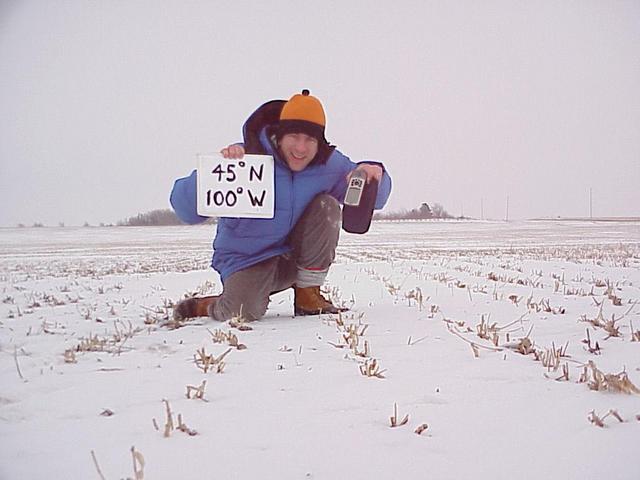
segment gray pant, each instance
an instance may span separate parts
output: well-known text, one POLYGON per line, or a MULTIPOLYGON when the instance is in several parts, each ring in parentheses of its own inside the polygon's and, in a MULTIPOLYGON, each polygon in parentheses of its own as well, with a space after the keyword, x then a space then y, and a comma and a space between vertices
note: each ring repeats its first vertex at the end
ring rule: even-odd
POLYGON ((322 285, 329 267, 334 259, 340 231, 340 206, 336 199, 326 194, 320 194, 312 200, 290 234, 288 242, 292 249, 290 253, 270 258, 243 270, 231 274, 224 283, 223 292, 213 307, 213 316, 216 320, 224 321, 239 315, 248 321, 260 319, 266 312, 270 295, 296 285, 300 287, 318 286, 322 285))

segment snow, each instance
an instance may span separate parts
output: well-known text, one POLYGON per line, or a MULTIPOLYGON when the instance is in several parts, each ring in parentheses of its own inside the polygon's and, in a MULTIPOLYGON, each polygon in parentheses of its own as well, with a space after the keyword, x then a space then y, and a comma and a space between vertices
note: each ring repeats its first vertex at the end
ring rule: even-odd
POLYGON ((267 316, 244 331, 206 319, 194 320, 175 330, 163 326, 172 302, 192 293, 210 294, 222 290, 218 276, 208 268, 214 227, 2 229, 0 233, 0 479, 101 478, 92 459, 92 450, 106 479, 134 477, 131 446, 145 457, 144 478, 277 478, 281 479, 388 478, 638 478, 640 394, 591 390, 579 377, 590 360, 605 374, 627 373, 630 381, 640 387, 640 339, 640 224, 636 222, 535 222, 375 222, 367 236, 343 234, 326 286, 329 296, 352 309, 340 319, 332 315, 292 318, 292 291, 274 295, 267 316), (234 332, 247 349, 234 349, 224 358, 225 370, 204 372, 193 362, 198 348, 219 357, 230 346, 212 342, 212 331, 234 332), (539 352, 568 345, 557 371, 512 349, 527 334, 539 352), (370 360, 376 359, 384 378, 362 376, 365 358, 354 354, 342 337, 350 323, 359 333, 358 353, 368 341, 370 360), (176 429, 165 439, 165 399, 169 402, 176 425, 178 412, 194 437, 176 429), (497 345, 476 335, 481 321, 499 326, 497 345), (604 328, 592 325, 601 309, 603 321, 614 320, 620 336, 608 338, 604 328), (206 380, 204 400, 186 398, 187 384, 196 387, 206 380), (591 410, 601 417, 614 409, 625 422, 608 415, 602 428, 588 421, 591 410), (77 351, 92 335, 103 341, 103 351, 77 351), (396 403, 399 417, 410 416, 406 426, 389 427, 396 403), (599 354, 589 352, 584 342, 588 328, 593 348, 598 341, 599 354), (569 381, 561 381, 562 364, 568 367, 569 381), (420 436, 413 431, 425 422, 429 426, 420 436))

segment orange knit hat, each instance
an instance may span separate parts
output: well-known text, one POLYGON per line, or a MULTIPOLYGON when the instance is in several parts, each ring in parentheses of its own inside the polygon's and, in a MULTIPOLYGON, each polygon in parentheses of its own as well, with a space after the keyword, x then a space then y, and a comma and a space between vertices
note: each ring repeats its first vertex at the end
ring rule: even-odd
POLYGON ((319 100, 315 97, 310 95, 309 90, 304 89, 301 94, 296 94, 291 97, 289 101, 285 103, 280 115, 280 120, 301 120, 317 124, 323 127, 326 125, 326 117, 322 106, 319 100))
POLYGON ((279 121, 277 128, 277 135, 278 139, 289 133, 304 133, 315 138, 321 143, 326 143, 325 134, 326 117, 321 102, 315 97, 310 95, 309 90, 304 89, 301 94, 294 94, 284 105, 280 114, 279 121))

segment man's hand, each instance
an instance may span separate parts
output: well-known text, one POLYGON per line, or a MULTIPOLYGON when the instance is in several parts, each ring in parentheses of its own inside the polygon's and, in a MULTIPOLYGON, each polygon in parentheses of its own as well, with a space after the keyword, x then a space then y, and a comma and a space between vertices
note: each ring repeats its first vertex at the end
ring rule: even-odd
POLYGON ((383 173, 383 169, 379 165, 367 164, 359 164, 358 167, 348 174, 347 178, 347 182, 349 181, 353 172, 357 170, 365 172, 367 177, 366 181, 367 185, 370 181, 375 179, 379 183, 382 177, 383 173))
POLYGON ((234 144, 222 149, 220 152, 224 158, 236 159, 240 159, 245 155, 245 151, 242 145, 238 145, 234 144))

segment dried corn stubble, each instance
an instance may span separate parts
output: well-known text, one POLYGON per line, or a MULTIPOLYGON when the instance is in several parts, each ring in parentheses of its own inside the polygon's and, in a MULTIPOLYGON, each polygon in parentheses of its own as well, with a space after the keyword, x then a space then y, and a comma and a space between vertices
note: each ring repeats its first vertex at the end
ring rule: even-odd
POLYGON ((386 377, 382 374, 387 370, 381 370, 376 359, 367 359, 363 365, 362 363, 359 367, 360 371, 363 376, 380 378, 382 379, 386 377))
POLYGON ((348 347, 353 350, 354 349, 358 346, 359 342, 359 337, 356 333, 352 332, 351 333, 343 334, 342 337, 348 347))
POLYGON ((563 306, 557 307, 550 307, 550 300, 542 298, 536 303, 533 299, 533 292, 527 299, 526 303, 528 311, 533 311, 537 313, 543 312, 547 313, 558 314, 566 314, 566 310, 563 306))
POLYGON ((240 331, 250 331, 254 329, 250 326, 249 326, 245 318, 241 315, 241 314, 229 320, 229 325, 230 327, 238 329, 240 331))
POLYGON ((483 313, 481 316, 481 321, 476 327, 476 332, 478 336, 483 339, 490 340, 493 334, 497 333, 497 323, 495 322, 490 325, 486 319, 485 321, 485 316, 483 313))
POLYGON ((110 336, 100 337, 96 334, 94 335, 90 333, 88 338, 81 338, 79 343, 74 347, 65 351, 64 356, 66 363, 75 363, 75 354, 72 352, 106 352, 114 354, 120 354, 126 341, 144 330, 140 327, 133 327, 130 321, 127 325, 119 319, 114 322, 114 333, 110 336))
POLYGON ((216 357, 212 354, 206 354, 205 348, 203 347, 195 352, 194 356, 194 361, 195 365, 206 373, 208 372, 210 368, 216 366, 217 368, 217 373, 222 373, 224 368, 224 364, 223 360, 232 350, 232 348, 229 348, 223 353, 220 356, 216 357))
MULTIPOLYGON (((359 350, 360 341, 360 337, 364 335, 370 325, 366 324, 362 324, 362 318, 364 317, 364 313, 362 313, 357 317, 358 323, 346 324, 341 312, 339 312, 335 322, 337 329, 341 334, 337 343, 327 342, 334 347, 341 349, 346 347, 350 348, 356 357, 370 357, 370 349, 368 341, 365 340, 363 350, 359 350)), ((354 319, 354 315, 351 315, 350 319, 354 319)))
POLYGON ((631 319, 629 323, 631 335, 631 342, 640 342, 640 330, 635 331, 631 319))
POLYGON ((616 325, 617 320, 612 316, 611 320, 605 322, 603 329, 607 332, 608 336, 604 338, 606 340, 612 337, 620 337, 621 335, 619 329, 616 325))
POLYGON ((592 354, 597 355, 601 354, 601 350, 597 340, 594 346, 592 346, 591 341, 590 335, 589 328, 586 329, 586 334, 587 338, 581 341, 587 345, 587 351, 592 354))
MULTIPOLYGON (((568 381, 570 380, 569 369, 568 363, 566 363, 562 365, 562 375, 553 379, 556 381, 568 381)), ((546 373, 545 372, 545 377, 550 378, 546 373)))
POLYGON ((69 349, 64 352, 64 362, 67 363, 77 363, 75 352, 73 349, 69 349))
POLYGON ((98 474, 101 480, 106 480, 101 470, 95 453, 94 450, 91 450, 91 455, 98 474))
MULTIPOLYGON (((342 339, 341 337, 338 341, 338 343, 336 343, 330 341, 326 342, 335 348, 342 349, 348 346, 348 345, 341 343, 339 343, 342 339)), ((291 351, 290 349, 289 351, 291 351)))
POLYGON ((622 306, 622 302, 621 298, 617 297, 613 291, 617 288, 617 284, 615 287, 609 280, 606 280, 607 288, 607 289, 604 294, 612 303, 615 306, 622 306))
POLYGON ((182 421, 182 415, 178 413, 178 425, 177 429, 185 433, 190 436, 194 436, 199 434, 197 431, 190 428, 182 421))
POLYGON ((245 345, 240 343, 237 335, 230 331, 228 331, 226 335, 226 342, 231 346, 237 349, 243 349, 247 347, 245 345))
POLYGON ((100 338, 97 334, 95 335, 90 334, 88 338, 81 339, 80 343, 75 347, 75 352, 101 352, 106 351, 108 344, 108 340, 105 338, 100 338))
POLYGON ((402 426, 408 423, 409 419, 409 415, 407 413, 399 422, 398 418, 397 403, 394 403, 394 412, 392 416, 390 418, 390 424, 391 428, 402 426))
POLYGON ((462 320, 453 320, 445 318, 443 314, 442 321, 446 324, 451 333, 456 333, 452 330, 455 329, 459 333, 471 333, 474 331, 466 325, 466 321, 462 320))
MULTIPOLYGON (((633 310, 639 301, 635 301, 626 312, 617 318, 613 313, 610 320, 605 320, 602 312, 603 308, 603 302, 599 303, 596 302, 599 307, 598 315, 594 319, 590 319, 585 315, 581 315, 580 320, 586 322, 590 323, 595 327, 604 329, 608 334, 605 340, 606 340, 612 337, 621 337, 620 327, 616 324, 633 310)), ((631 329, 632 341, 637 341, 640 337, 640 332, 634 332, 632 324, 630 322, 631 329)))
POLYGON ((627 373, 623 371, 617 374, 605 374, 597 368, 593 361, 589 361, 584 367, 578 383, 586 383, 591 390, 600 391, 609 391, 618 393, 635 394, 640 394, 640 390, 629 379, 627 373))
POLYGON ((165 411, 167 419, 166 420, 163 436, 167 439, 171 434, 171 433, 174 429, 173 417, 170 406, 169 402, 166 400, 162 400, 165 404, 166 411, 165 411))
MULTIPOLYGON (((189 319, 185 319, 183 320, 170 317, 170 318, 160 324, 161 327, 166 328, 169 330, 176 330, 183 327, 185 324, 189 319)), ((153 323, 153 320, 149 320, 150 323, 153 323)), ((145 318, 145 323, 147 323, 147 321, 145 318)))
MULTIPOLYGON (((181 414, 178 414, 178 426, 176 427, 174 423, 173 416, 169 402, 165 399, 163 399, 163 403, 165 403, 165 412, 167 417, 163 434, 164 437, 167 438, 171 436, 171 432, 176 429, 188 434, 190 436, 198 435, 197 431, 191 429, 183 422, 181 414)), ((157 425, 155 418, 151 420, 153 420, 154 427, 158 430, 157 425)))
MULTIPOLYGON (((501 347, 485 345, 479 344, 468 339, 459 331, 452 325, 460 325, 459 322, 452 322, 451 320, 443 319, 443 320, 447 325, 447 330, 470 345, 474 357, 479 358, 479 350, 480 348, 492 351, 502 351, 501 347)), ((467 327, 467 332, 473 331, 467 327)), ((463 326, 464 322, 460 322, 463 326)))
POLYGON ((496 322, 490 325, 488 323, 485 319, 484 313, 481 317, 481 321, 476 327, 476 332, 478 336, 482 339, 488 340, 492 342, 494 346, 498 346, 499 341, 499 337, 498 333, 499 329, 496 322))
POLYGON ((353 353, 357 356, 361 357, 366 358, 370 357, 371 354, 369 346, 369 342, 365 340, 364 345, 364 349, 363 351, 359 351, 356 346, 353 350, 353 353))
POLYGON ((522 297, 518 297, 520 296, 513 294, 515 295, 510 295, 508 298, 514 305, 519 306, 519 302, 521 301, 522 297))
POLYGON ((131 450, 133 462, 134 477, 135 478, 131 480, 144 480, 144 472, 145 460, 143 455, 132 446, 131 450))
POLYGON ((592 326, 597 327, 603 327, 605 322, 604 317, 602 311, 603 307, 602 304, 599 304, 599 309, 598 313, 596 317, 592 319, 589 319, 585 314, 580 316, 580 321, 586 322, 591 324, 592 326))
POLYGON ((354 336, 359 337, 364 335, 370 324, 357 323, 359 324, 350 324, 342 327, 345 335, 346 336, 354 336))
POLYGON ((212 341, 217 344, 219 343, 223 343, 227 342, 227 334, 222 331, 221 329, 217 329, 212 332, 211 330, 207 329, 208 333, 209 332, 212 337, 212 341))
POLYGON ((428 424, 424 423, 420 425, 415 429, 414 433, 420 435, 425 431, 428 429, 428 424))
POLYGON ((413 336, 409 336, 407 341, 407 345, 411 346, 416 344, 424 340, 429 336, 427 335, 424 336, 414 340, 412 337, 413 336))
POLYGON ((606 374, 605 378, 607 386, 607 389, 611 391, 629 394, 633 393, 640 394, 640 389, 633 384, 629 379, 627 373, 624 371, 618 374, 606 374))
POLYGON ((165 325, 171 329, 178 328, 182 325, 180 322, 172 322, 173 315, 171 312, 175 306, 172 300, 167 299, 163 299, 163 303, 162 306, 158 306, 151 308, 144 306, 140 307, 145 310, 143 322, 147 325, 152 325, 159 324, 164 327, 165 325), (168 324, 175 323, 173 328, 168 324))
POLYGON ((196 386, 187 385, 186 397, 189 399, 193 398, 198 399, 205 401, 204 396, 206 384, 206 380, 203 380, 200 386, 196 387, 196 386), (196 392, 192 395, 192 392, 196 392))
POLYGON ((393 284, 390 279, 384 278, 383 276, 383 282, 388 291, 391 296, 397 296, 400 291, 400 287, 393 284))
POLYGON ((521 338, 518 342, 514 350, 523 355, 528 355, 533 353, 536 351, 533 343, 528 336, 527 337, 521 338))
MULTIPOLYGON (((422 311, 424 304, 424 300, 422 292, 420 288, 416 286, 416 288, 409 291, 405 296, 408 300, 410 307, 411 305, 411 300, 414 300, 418 306, 420 311, 422 311)), ((427 296, 427 301, 429 298, 427 296)))
POLYGON ((567 353, 568 345, 568 341, 564 347, 556 348, 553 342, 551 348, 547 348, 543 351, 535 351, 534 354, 535 359, 541 361, 542 365, 547 368, 548 372, 553 371, 557 371, 560 366, 561 358, 568 357, 567 353))
POLYGON ((341 295, 340 288, 337 286, 328 287, 330 286, 321 286, 321 292, 327 296, 329 301, 335 305, 340 307, 344 307, 345 305, 341 299, 341 295))
POLYGON ((604 416, 600 417, 595 413, 595 410, 593 410, 589 413, 588 418, 589 422, 603 429, 605 426, 604 420, 610 415, 617 419, 621 424, 625 421, 619 414, 616 410, 610 409, 604 416))
POLYGON ((227 343, 238 350, 243 350, 247 348, 246 345, 239 342, 237 335, 229 331, 225 334, 221 329, 217 329, 213 332, 208 329, 206 330, 211 334, 213 343, 227 343))
POLYGON ((133 327, 131 321, 127 321, 127 324, 120 320, 114 320, 114 333, 112 337, 112 342, 119 343, 140 333, 145 329, 138 327, 133 327))

